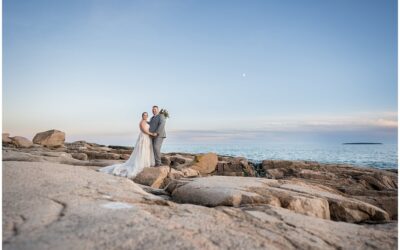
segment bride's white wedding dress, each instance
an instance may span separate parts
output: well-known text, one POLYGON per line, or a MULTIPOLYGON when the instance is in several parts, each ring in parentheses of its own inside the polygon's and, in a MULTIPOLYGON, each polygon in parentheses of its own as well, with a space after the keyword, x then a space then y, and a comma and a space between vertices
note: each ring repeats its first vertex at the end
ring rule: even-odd
MULTIPOLYGON (((125 162, 120 164, 116 164, 104 167, 98 170, 98 171, 111 174, 130 178, 131 179, 135 178, 145 167, 150 167, 155 165, 154 153, 153 152, 152 140, 149 135, 145 133, 140 130, 139 136, 138 137, 133 151, 129 159, 125 162)), ((149 131, 149 126, 146 122, 145 126, 145 130, 149 131)))

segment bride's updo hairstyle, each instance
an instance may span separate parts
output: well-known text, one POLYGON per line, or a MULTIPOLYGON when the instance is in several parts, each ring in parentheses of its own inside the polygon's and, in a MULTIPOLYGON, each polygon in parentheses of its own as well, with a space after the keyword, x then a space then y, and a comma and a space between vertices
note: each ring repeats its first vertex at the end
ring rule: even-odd
POLYGON ((148 114, 147 112, 143 112, 142 115, 142 119, 145 115, 149 115, 148 114))

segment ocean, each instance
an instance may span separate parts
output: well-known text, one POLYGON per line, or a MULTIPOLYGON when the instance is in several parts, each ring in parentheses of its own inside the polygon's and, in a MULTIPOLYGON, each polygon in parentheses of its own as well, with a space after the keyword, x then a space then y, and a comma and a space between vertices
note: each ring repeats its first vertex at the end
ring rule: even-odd
POLYGON ((364 144, 358 145, 330 144, 247 144, 180 144, 171 144, 165 143, 162 148, 162 153, 175 152, 198 153, 214 152, 220 155, 239 156, 245 157, 254 162, 260 162, 265 159, 294 160, 304 160, 317 161, 323 163, 351 164, 358 166, 364 166, 378 168, 385 168, 398 169, 398 151, 397 144, 382 144, 368 145, 364 144))

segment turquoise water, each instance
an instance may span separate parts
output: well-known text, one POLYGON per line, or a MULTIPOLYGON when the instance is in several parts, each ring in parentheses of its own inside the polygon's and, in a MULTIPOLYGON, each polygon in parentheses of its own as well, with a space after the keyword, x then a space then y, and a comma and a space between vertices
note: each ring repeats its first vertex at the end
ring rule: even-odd
POLYGON ((327 144, 262 144, 254 145, 232 144, 216 144, 212 145, 200 144, 193 145, 183 144, 170 144, 164 143, 162 150, 163 153, 172 152, 203 153, 208 152, 214 152, 221 155, 242 156, 252 161, 259 162, 265 159, 300 160, 310 160, 325 163, 341 163, 380 168, 392 168, 397 169, 398 165, 398 159, 397 144, 359 145, 327 144))

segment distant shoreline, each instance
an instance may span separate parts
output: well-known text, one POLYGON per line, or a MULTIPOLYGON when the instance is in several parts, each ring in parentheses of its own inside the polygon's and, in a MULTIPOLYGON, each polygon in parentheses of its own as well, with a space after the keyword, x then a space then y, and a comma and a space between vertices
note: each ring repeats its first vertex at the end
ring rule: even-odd
POLYGON ((352 142, 350 143, 341 143, 344 145, 377 145, 375 144, 379 145, 381 145, 384 143, 369 142, 352 142))

